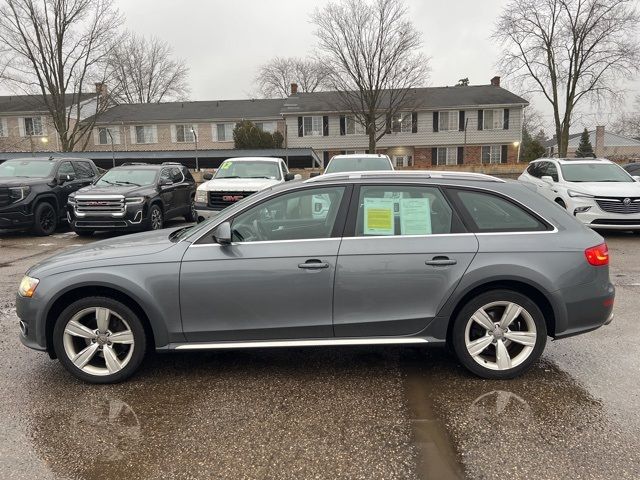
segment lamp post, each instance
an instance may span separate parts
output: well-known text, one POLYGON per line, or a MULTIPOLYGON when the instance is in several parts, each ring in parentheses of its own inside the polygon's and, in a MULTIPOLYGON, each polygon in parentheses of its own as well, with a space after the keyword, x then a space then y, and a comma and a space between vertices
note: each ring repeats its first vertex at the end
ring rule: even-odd
POLYGON ((112 166, 115 167, 116 165, 115 160, 114 145, 114 141, 111 133, 109 128, 106 128, 105 130, 108 135, 110 139, 112 155, 112 166))
POLYGON ((520 161, 520 152, 521 142, 515 141, 517 142, 513 142, 513 146, 516 147, 517 147, 517 163, 521 162, 520 161))
POLYGON ((191 131, 192 132, 194 137, 195 151, 195 169, 197 173, 199 170, 198 148, 198 142, 197 133, 196 131, 192 126, 191 131))

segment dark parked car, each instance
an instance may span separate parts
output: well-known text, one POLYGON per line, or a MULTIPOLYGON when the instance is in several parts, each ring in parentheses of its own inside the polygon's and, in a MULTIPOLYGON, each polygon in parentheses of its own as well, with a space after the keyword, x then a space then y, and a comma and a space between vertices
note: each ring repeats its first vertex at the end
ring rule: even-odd
POLYGON ((382 344, 449 344, 465 367, 481 377, 503 379, 522 374, 540 357, 549 336, 557 339, 593 330, 612 320, 614 288, 609 279, 608 252, 602 238, 556 205, 521 184, 476 174, 416 173, 327 174, 304 182, 289 182, 255 193, 196 226, 138 234, 66 251, 29 269, 20 286, 16 302, 23 344, 56 356, 73 375, 90 382, 107 383, 124 380, 138 368, 148 347, 163 351, 268 347, 382 344), (322 214, 313 207, 319 197, 323 199, 322 214))
POLYGON ((180 164, 166 163, 161 165, 129 164, 113 168, 107 172, 93 184, 79 190, 68 198, 68 219, 72 229, 79 235, 91 235, 97 230, 135 231, 146 230, 155 230, 163 228, 165 220, 177 217, 183 217, 190 222, 195 222, 197 218, 194 201, 196 189, 196 184, 189 170, 180 164))
POLYGON ((97 168, 91 160, 65 157, 30 157, 8 160, 0 165, 0 229, 25 229, 30 228, 38 235, 50 235, 54 233, 60 220, 64 219, 68 195, 89 184, 99 175, 97 168))

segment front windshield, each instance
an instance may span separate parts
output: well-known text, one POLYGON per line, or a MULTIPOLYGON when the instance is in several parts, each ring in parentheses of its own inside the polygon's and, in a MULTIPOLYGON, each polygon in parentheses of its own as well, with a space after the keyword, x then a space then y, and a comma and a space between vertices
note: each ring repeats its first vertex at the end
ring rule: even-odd
POLYGON ((0 165, 0 177, 17 177, 40 178, 45 178, 50 176, 55 162, 39 160, 26 160, 10 160, 6 161, 0 165))
POLYGON ((269 161, 241 161, 227 160, 221 164, 214 177, 215 179, 226 178, 259 178, 280 180, 281 178, 278 163, 269 161))
POLYGON ((128 185, 140 186, 154 184, 157 172, 158 171, 149 169, 125 169, 120 168, 110 170, 101 177, 94 185, 101 186, 128 185))
POLYGON ((622 168, 615 164, 605 163, 598 164, 594 163, 585 163, 581 164, 561 164, 562 173, 565 180, 571 182, 634 182, 634 179, 622 168))
POLYGON ((335 158, 331 160, 325 171, 326 174, 331 173, 335 173, 363 171, 393 170, 387 158, 383 157, 348 157, 346 158, 335 158))

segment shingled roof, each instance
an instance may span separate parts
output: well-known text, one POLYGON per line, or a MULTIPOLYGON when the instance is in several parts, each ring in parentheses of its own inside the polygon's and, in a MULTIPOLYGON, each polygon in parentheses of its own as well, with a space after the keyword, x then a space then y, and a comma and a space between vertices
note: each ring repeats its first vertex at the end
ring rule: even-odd
MULTIPOLYGON (((500 87, 491 85, 432 87, 411 89, 407 98, 406 103, 417 109, 453 108, 458 107, 477 107, 497 105, 529 105, 526 100, 500 87)), ((284 102, 282 113, 332 112, 341 111, 343 102, 340 95, 336 92, 315 92, 311 93, 299 93, 291 96, 284 102)))
MULTIPOLYGON (((14 95, 12 96, 0 96, 0 114, 11 114, 32 112, 41 113, 49 112, 45 102, 45 97, 41 95, 14 95)), ((68 107, 74 104, 74 94, 65 94, 65 102, 68 107)), ((85 93, 80 95, 80 101, 88 100, 95 96, 95 93, 85 93)), ((77 95, 75 95, 75 100, 77 101, 77 95)))
POLYGON ((123 104, 115 106, 100 115, 98 123, 140 122, 144 123, 170 121, 200 121, 223 120, 261 119, 279 118, 284 99, 249 99, 247 100, 228 100, 206 101, 174 102, 135 104, 123 104))

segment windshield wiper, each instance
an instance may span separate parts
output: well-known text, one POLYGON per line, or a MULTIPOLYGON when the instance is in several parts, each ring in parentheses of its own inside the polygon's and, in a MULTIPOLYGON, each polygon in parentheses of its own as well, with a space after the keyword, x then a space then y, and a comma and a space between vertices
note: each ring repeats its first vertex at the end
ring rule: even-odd
POLYGON ((104 179, 99 180, 102 182, 104 182, 111 185, 116 185, 117 183, 104 179))
POLYGON ((182 236, 182 235, 185 231, 186 230, 190 229, 192 226, 185 226, 174 231, 170 234, 168 238, 172 241, 178 237, 182 236))
POLYGON ((252 176, 250 177, 245 177, 248 178, 257 178, 268 179, 272 177, 267 176, 252 176))
POLYGON ((126 181, 122 181, 118 180, 117 182, 116 180, 116 184, 125 185, 129 185, 140 186, 142 185, 132 182, 126 181))
POLYGON ((242 177, 235 175, 237 176, 228 176, 214 177, 217 179, 223 179, 236 178, 240 178, 242 177))

